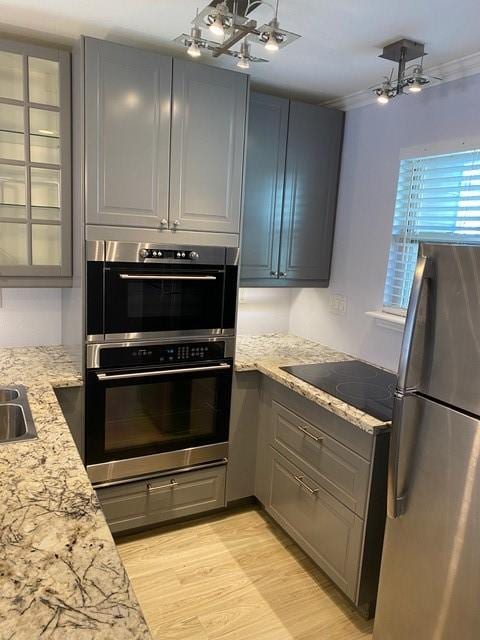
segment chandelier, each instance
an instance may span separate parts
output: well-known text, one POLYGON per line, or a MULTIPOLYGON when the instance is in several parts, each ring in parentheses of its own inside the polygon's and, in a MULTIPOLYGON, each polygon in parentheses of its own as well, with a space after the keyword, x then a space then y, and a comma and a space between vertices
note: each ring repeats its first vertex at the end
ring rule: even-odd
POLYGON ((389 76, 386 76, 383 82, 370 88, 377 95, 377 101, 381 104, 386 104, 393 98, 405 93, 406 90, 411 93, 419 93, 426 84, 430 83, 432 79, 442 80, 434 76, 430 76, 425 73, 423 67, 423 59, 426 54, 424 49, 424 45, 408 39, 402 39, 384 47, 382 54, 379 57, 398 63, 397 75, 394 79, 394 68, 389 76), (420 61, 407 67, 407 63, 415 60, 420 61))
POLYGON ((247 70, 252 62, 265 62, 269 60, 257 56, 252 53, 252 46, 258 45, 268 52, 275 52, 299 38, 300 36, 281 28, 278 18, 278 8, 279 0, 274 0, 275 4, 266 0, 212 0, 192 21, 192 27, 189 34, 182 34, 173 41, 185 46, 188 54, 194 58, 200 57, 203 52, 209 52, 215 59, 224 54, 238 58, 237 66, 247 70), (268 22, 259 27, 256 20, 250 18, 250 13, 261 5, 268 7, 272 12, 273 18, 268 22), (218 40, 213 40, 203 36, 205 30, 208 36, 215 36, 218 40), (238 44, 240 48, 232 48, 238 44))

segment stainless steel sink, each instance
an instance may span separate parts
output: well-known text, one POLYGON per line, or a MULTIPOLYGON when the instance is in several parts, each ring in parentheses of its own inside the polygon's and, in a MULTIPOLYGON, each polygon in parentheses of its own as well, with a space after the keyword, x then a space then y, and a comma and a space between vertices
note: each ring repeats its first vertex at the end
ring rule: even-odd
POLYGON ((19 397, 20 393, 18 389, 14 388, 0 388, 0 403, 9 402, 15 400, 19 397))
POLYGON ((10 388, 0 388, 0 443, 16 442, 36 438, 37 436, 35 427, 28 402, 26 389, 22 386, 18 386, 10 388))

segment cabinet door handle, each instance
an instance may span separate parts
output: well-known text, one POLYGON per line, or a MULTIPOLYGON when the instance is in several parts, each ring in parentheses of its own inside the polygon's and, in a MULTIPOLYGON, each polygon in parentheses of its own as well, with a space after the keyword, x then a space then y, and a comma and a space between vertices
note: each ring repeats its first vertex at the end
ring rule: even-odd
POLYGON ((146 483, 148 494, 153 493, 157 491, 170 488, 170 489, 174 489, 178 484, 178 483, 175 479, 171 479, 169 483, 164 485, 156 486, 152 486, 150 482, 146 483))
POLYGON ((313 488, 313 489, 307 485, 304 481, 304 476, 298 476, 294 476, 295 479, 301 487, 305 489, 310 495, 315 495, 319 492, 319 488, 313 488))
POLYGON ((176 227, 180 225, 180 221, 178 220, 174 220, 173 225, 176 227))
POLYGON ((166 227, 168 224, 168 220, 164 218, 162 220, 161 218, 160 224, 162 227, 166 227))
POLYGON ((297 425, 297 428, 304 434, 316 442, 321 442, 323 441, 323 437, 319 437, 312 434, 309 430, 304 427, 300 425, 297 425))
POLYGON ((281 278, 285 278, 287 275, 287 273, 285 272, 280 272, 279 275, 281 278))
POLYGON ((271 271, 271 276, 276 277, 278 277, 278 272, 276 271, 271 271))

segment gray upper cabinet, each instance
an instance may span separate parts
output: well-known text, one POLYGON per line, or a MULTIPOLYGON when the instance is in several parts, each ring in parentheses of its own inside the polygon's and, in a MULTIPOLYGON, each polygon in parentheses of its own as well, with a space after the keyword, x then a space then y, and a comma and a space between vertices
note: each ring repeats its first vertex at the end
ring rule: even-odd
POLYGON ((70 58, 69 52, 1 39, 0 45, 0 286, 70 286, 72 271, 71 244, 71 137, 70 58))
POLYGON ((251 93, 247 149, 246 180, 242 250, 242 279, 270 279, 278 276, 284 183, 288 125, 289 103, 287 99, 256 93, 251 93))
POLYGON ((245 189, 246 193, 242 245, 241 283, 246 286, 290 286, 315 287, 328 286, 329 280, 344 117, 343 112, 295 101, 289 101, 252 92, 251 101, 245 189), (288 110, 288 126, 284 123, 288 110))
POLYGON ((152 52, 85 37, 85 89, 86 223, 94 224, 155 228, 168 225, 169 163, 170 159, 170 116, 172 59, 152 52))
POLYGON ((179 230, 239 233, 240 229, 247 88, 247 76, 182 60, 174 60, 173 73, 172 138, 170 200, 170 224, 179 230))
POLYGON ((318 286, 328 286, 332 249, 344 116, 342 112, 313 105, 292 101, 290 105, 289 132, 286 168, 286 177, 280 271, 288 281, 303 280, 313 281, 318 286))

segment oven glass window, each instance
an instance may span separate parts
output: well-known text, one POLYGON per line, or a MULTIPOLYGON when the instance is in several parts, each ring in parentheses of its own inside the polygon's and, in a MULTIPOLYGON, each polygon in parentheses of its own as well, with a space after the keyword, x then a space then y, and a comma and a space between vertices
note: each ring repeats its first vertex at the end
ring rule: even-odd
POLYGON ((168 270, 164 268, 161 273, 157 270, 133 269, 126 266, 106 269, 106 303, 105 307, 106 333, 151 332, 208 329, 222 328, 224 272, 220 271, 204 269, 197 271, 168 270))
POLYGON ((215 376, 188 378, 182 379, 176 375, 175 380, 167 381, 113 386, 105 390, 105 413, 104 450, 107 458, 115 458, 115 453, 128 451, 130 456, 141 455, 145 452, 166 451, 210 443, 218 439, 219 424, 223 424, 224 403, 221 397, 219 379, 215 376))

